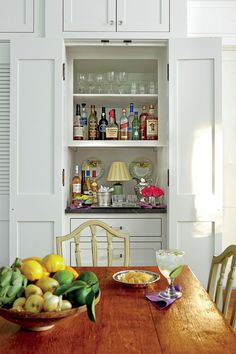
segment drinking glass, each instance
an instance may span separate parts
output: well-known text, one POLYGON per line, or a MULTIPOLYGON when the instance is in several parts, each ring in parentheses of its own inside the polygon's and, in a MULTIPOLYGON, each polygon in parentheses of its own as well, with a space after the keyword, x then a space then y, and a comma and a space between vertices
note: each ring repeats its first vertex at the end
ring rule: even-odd
POLYGON ((182 269, 184 252, 179 250, 158 250, 156 253, 156 258, 159 269, 163 276, 167 279, 168 285, 168 286, 165 290, 160 292, 159 295, 165 298, 170 299, 176 299, 181 297, 182 296, 182 292, 176 290, 174 286, 174 281, 177 276, 181 273, 182 269))

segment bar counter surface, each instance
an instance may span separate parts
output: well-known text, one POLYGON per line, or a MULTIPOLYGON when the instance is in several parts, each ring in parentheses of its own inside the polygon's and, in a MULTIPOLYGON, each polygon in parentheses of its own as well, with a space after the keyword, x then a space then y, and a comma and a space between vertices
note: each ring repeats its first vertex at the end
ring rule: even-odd
MULTIPOLYGON (((114 281, 112 277, 114 273, 128 268, 120 267, 84 267, 83 270, 93 270, 97 275, 100 282, 101 298, 96 307, 97 322, 93 323, 88 320, 86 312, 76 317, 59 322, 54 328, 43 332, 32 332, 22 329, 18 326, 0 318, 0 354, 8 354, 96 354, 157 354, 161 353, 170 354, 235 354, 236 342, 236 335, 217 309, 198 280, 186 265, 180 276, 176 279, 176 283, 181 284, 183 288, 183 296, 166 309, 158 311, 145 297, 146 293, 159 291, 166 287, 166 279, 161 276, 160 280, 150 285, 146 288, 138 289, 130 288, 114 281)), ((137 269, 144 269, 159 273, 158 268, 154 267, 140 267, 137 269)))

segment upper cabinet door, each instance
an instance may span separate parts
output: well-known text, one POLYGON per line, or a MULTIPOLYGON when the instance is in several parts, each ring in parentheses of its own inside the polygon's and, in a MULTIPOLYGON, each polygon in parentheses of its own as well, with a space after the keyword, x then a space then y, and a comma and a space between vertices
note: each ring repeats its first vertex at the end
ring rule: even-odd
POLYGON ((0 0, 0 32, 33 32, 34 28, 33 23, 34 16, 33 12, 34 8, 34 0, 0 0))
POLYGON ((170 40, 169 47, 169 110, 170 114, 169 129, 169 204, 168 208, 169 222, 169 247, 178 248, 185 250, 185 262, 189 264, 200 280, 206 285, 212 256, 220 251, 221 245, 222 209, 222 142, 221 119, 221 40, 217 38, 176 39, 170 40))
POLYGON ((169 0, 117 0, 117 31, 120 32, 127 31, 134 32, 138 31, 163 32, 169 32, 169 0))
POLYGON ((107 31, 116 31, 116 0, 76 0, 64 0, 64 31, 78 31, 82 32, 107 31))

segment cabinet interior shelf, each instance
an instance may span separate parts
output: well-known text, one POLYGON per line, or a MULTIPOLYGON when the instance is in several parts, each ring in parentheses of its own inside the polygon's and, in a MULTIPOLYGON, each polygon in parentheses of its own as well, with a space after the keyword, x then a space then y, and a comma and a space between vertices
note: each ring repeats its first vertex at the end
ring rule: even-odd
POLYGON ((82 140, 78 141, 71 141, 68 146, 71 148, 75 148, 77 147, 79 148, 84 147, 88 148, 89 147, 93 148, 96 147, 104 147, 104 148, 108 147, 125 148, 123 147, 138 148, 143 147, 152 148, 162 147, 166 146, 159 141, 160 140, 154 141, 146 140, 142 141, 140 140, 136 141, 128 140, 129 141, 115 140, 111 141, 107 140, 103 141, 95 140, 96 141, 90 140, 82 140))
POLYGON ((157 94, 137 94, 133 95, 127 94, 74 94, 74 102, 76 103, 80 103, 85 102, 87 106, 94 104, 100 106, 119 106, 121 107, 126 106, 124 107, 129 106, 130 102, 134 103, 134 106, 140 108, 143 106, 141 105, 146 105, 155 104, 156 100, 157 100, 158 96, 157 94))

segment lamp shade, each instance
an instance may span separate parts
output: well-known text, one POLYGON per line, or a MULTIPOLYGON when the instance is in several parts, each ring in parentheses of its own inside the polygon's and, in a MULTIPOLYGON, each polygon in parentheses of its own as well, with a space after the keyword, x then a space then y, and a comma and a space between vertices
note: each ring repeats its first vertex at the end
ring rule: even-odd
POLYGON ((128 170, 126 163, 122 161, 115 161, 111 164, 107 177, 107 181, 112 181, 116 182, 121 181, 128 181, 132 179, 128 170))

